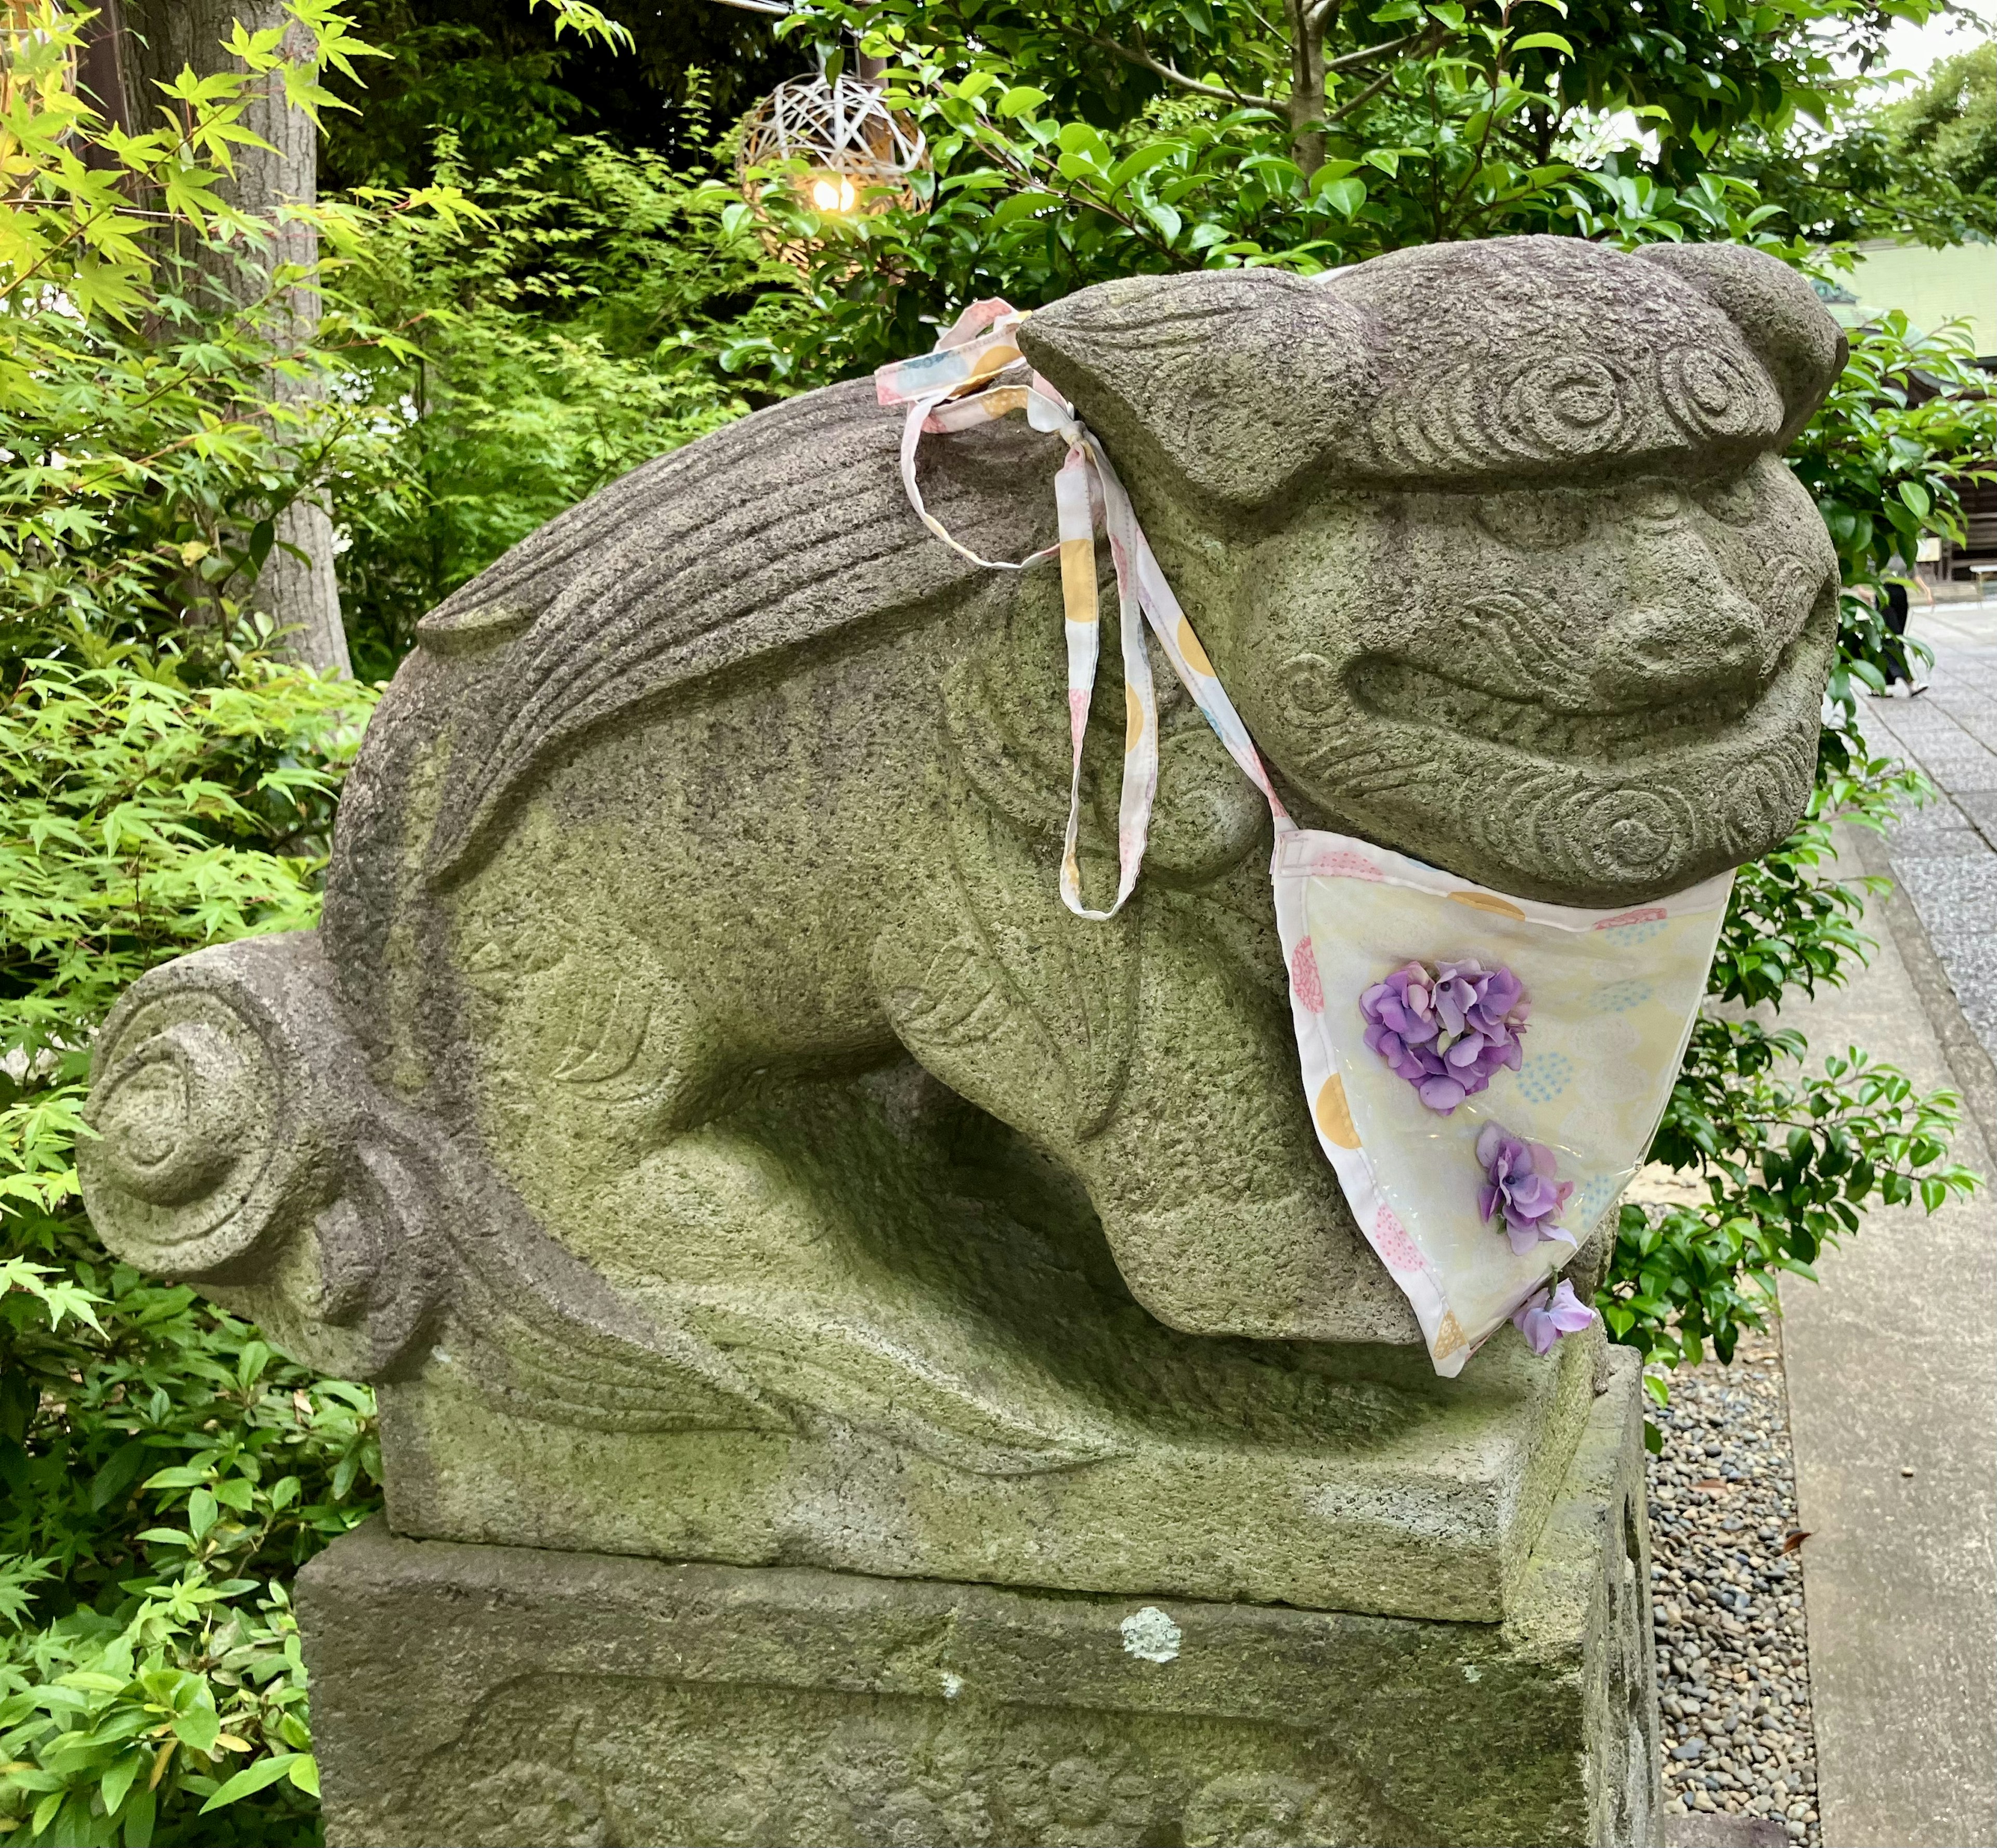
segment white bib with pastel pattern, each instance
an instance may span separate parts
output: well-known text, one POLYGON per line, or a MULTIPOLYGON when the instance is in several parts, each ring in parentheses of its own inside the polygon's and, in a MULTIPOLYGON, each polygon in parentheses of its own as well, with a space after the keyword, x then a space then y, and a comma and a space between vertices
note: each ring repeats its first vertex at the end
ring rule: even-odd
POLYGON ((1699 1004, 1733 880, 1730 873, 1650 905, 1612 912, 1555 907, 1490 892, 1392 851, 1333 833, 1294 829, 1279 834, 1272 867, 1277 915, 1289 973, 1293 1024, 1314 1126, 1361 1229, 1415 1309, 1437 1372, 1454 1376, 1472 1351, 1574 1253, 1635 1176, 1662 1117, 1699 1004), (1516 974, 1531 1005, 1518 1037, 1521 1060, 1442 1115, 1366 1042, 1361 995, 1409 960, 1440 964, 1473 957, 1516 974), (1550 1225, 1560 1233, 1521 1253, 1479 1207, 1487 1173, 1475 1150, 1485 1124, 1550 1150, 1572 1193, 1550 1225))

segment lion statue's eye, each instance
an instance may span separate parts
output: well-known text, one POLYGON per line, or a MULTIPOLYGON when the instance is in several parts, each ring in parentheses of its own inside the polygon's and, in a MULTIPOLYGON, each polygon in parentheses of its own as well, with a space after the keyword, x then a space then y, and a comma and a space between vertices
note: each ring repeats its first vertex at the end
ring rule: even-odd
POLYGON ((1751 474, 1706 484, 1699 490, 1699 502, 1710 515, 1730 525, 1745 526, 1754 518, 1759 498, 1751 474))
POLYGON ((1586 505, 1579 495, 1561 490, 1523 491, 1481 495, 1473 504, 1477 522, 1492 537, 1514 550, 1533 552, 1555 550, 1574 543, 1585 536, 1590 523, 1586 505))

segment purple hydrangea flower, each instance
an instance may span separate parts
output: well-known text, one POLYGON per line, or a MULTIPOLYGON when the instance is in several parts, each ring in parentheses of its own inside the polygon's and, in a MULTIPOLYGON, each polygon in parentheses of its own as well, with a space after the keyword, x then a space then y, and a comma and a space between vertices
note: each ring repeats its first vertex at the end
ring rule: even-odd
POLYGON ((1519 1069, 1522 1060, 1519 1041, 1530 1009, 1517 976, 1503 966, 1488 970, 1474 957, 1428 965, 1413 960, 1361 994, 1359 1006, 1368 1022, 1364 1042, 1399 1076, 1416 1088, 1423 1105, 1447 1116, 1467 1097, 1486 1089, 1492 1074, 1502 1068, 1519 1069))
POLYGON ((1502 1215, 1504 1229, 1516 1255, 1527 1253, 1542 1240, 1574 1239, 1554 1222, 1574 1191, 1574 1183, 1557 1180, 1555 1157, 1546 1145, 1523 1141, 1493 1122, 1484 1124, 1474 1146, 1488 1178, 1478 1195, 1479 1216, 1487 1222, 1502 1215))
POLYGON ((1561 1336, 1586 1329, 1597 1319, 1594 1308, 1580 1303, 1570 1282, 1563 1277, 1551 1290, 1543 1286, 1523 1302, 1511 1318, 1536 1354, 1545 1355, 1561 1336))

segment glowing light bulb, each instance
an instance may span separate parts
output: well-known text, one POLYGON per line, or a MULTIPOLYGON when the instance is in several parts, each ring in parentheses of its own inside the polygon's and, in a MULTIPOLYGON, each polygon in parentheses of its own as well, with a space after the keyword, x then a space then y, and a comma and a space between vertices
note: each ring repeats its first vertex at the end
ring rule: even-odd
POLYGON ((819 211, 829 212, 838 209, 840 202, 839 188, 831 180, 820 179, 813 182, 811 189, 812 204, 819 211))

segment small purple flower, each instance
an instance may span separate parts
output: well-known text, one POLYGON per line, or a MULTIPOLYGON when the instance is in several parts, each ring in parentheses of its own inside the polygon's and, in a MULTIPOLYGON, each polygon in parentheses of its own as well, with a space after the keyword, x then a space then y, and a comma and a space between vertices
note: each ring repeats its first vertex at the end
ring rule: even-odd
POLYGON ((1361 994, 1359 1007, 1368 1022, 1364 1042, 1400 1077, 1416 1088, 1423 1105, 1447 1116, 1467 1097, 1486 1089, 1492 1074, 1502 1068, 1519 1069, 1522 1057, 1519 1042, 1530 1008, 1515 974, 1502 966, 1488 971, 1474 958, 1428 965, 1413 960, 1361 994))
POLYGON ((1487 1182, 1478 1191, 1479 1216, 1486 1222, 1500 1215, 1514 1254, 1526 1254, 1542 1240, 1574 1239, 1554 1222, 1574 1191, 1574 1183, 1557 1180, 1557 1160, 1549 1147, 1512 1136, 1493 1121, 1481 1129, 1474 1146, 1476 1157, 1486 1171, 1487 1182))
POLYGON ((1527 1298, 1513 1314, 1510 1320, 1518 1327, 1536 1354, 1545 1355, 1561 1337, 1586 1329, 1597 1319, 1594 1309, 1579 1302, 1569 1281, 1563 1277, 1551 1290, 1543 1286, 1527 1298))

